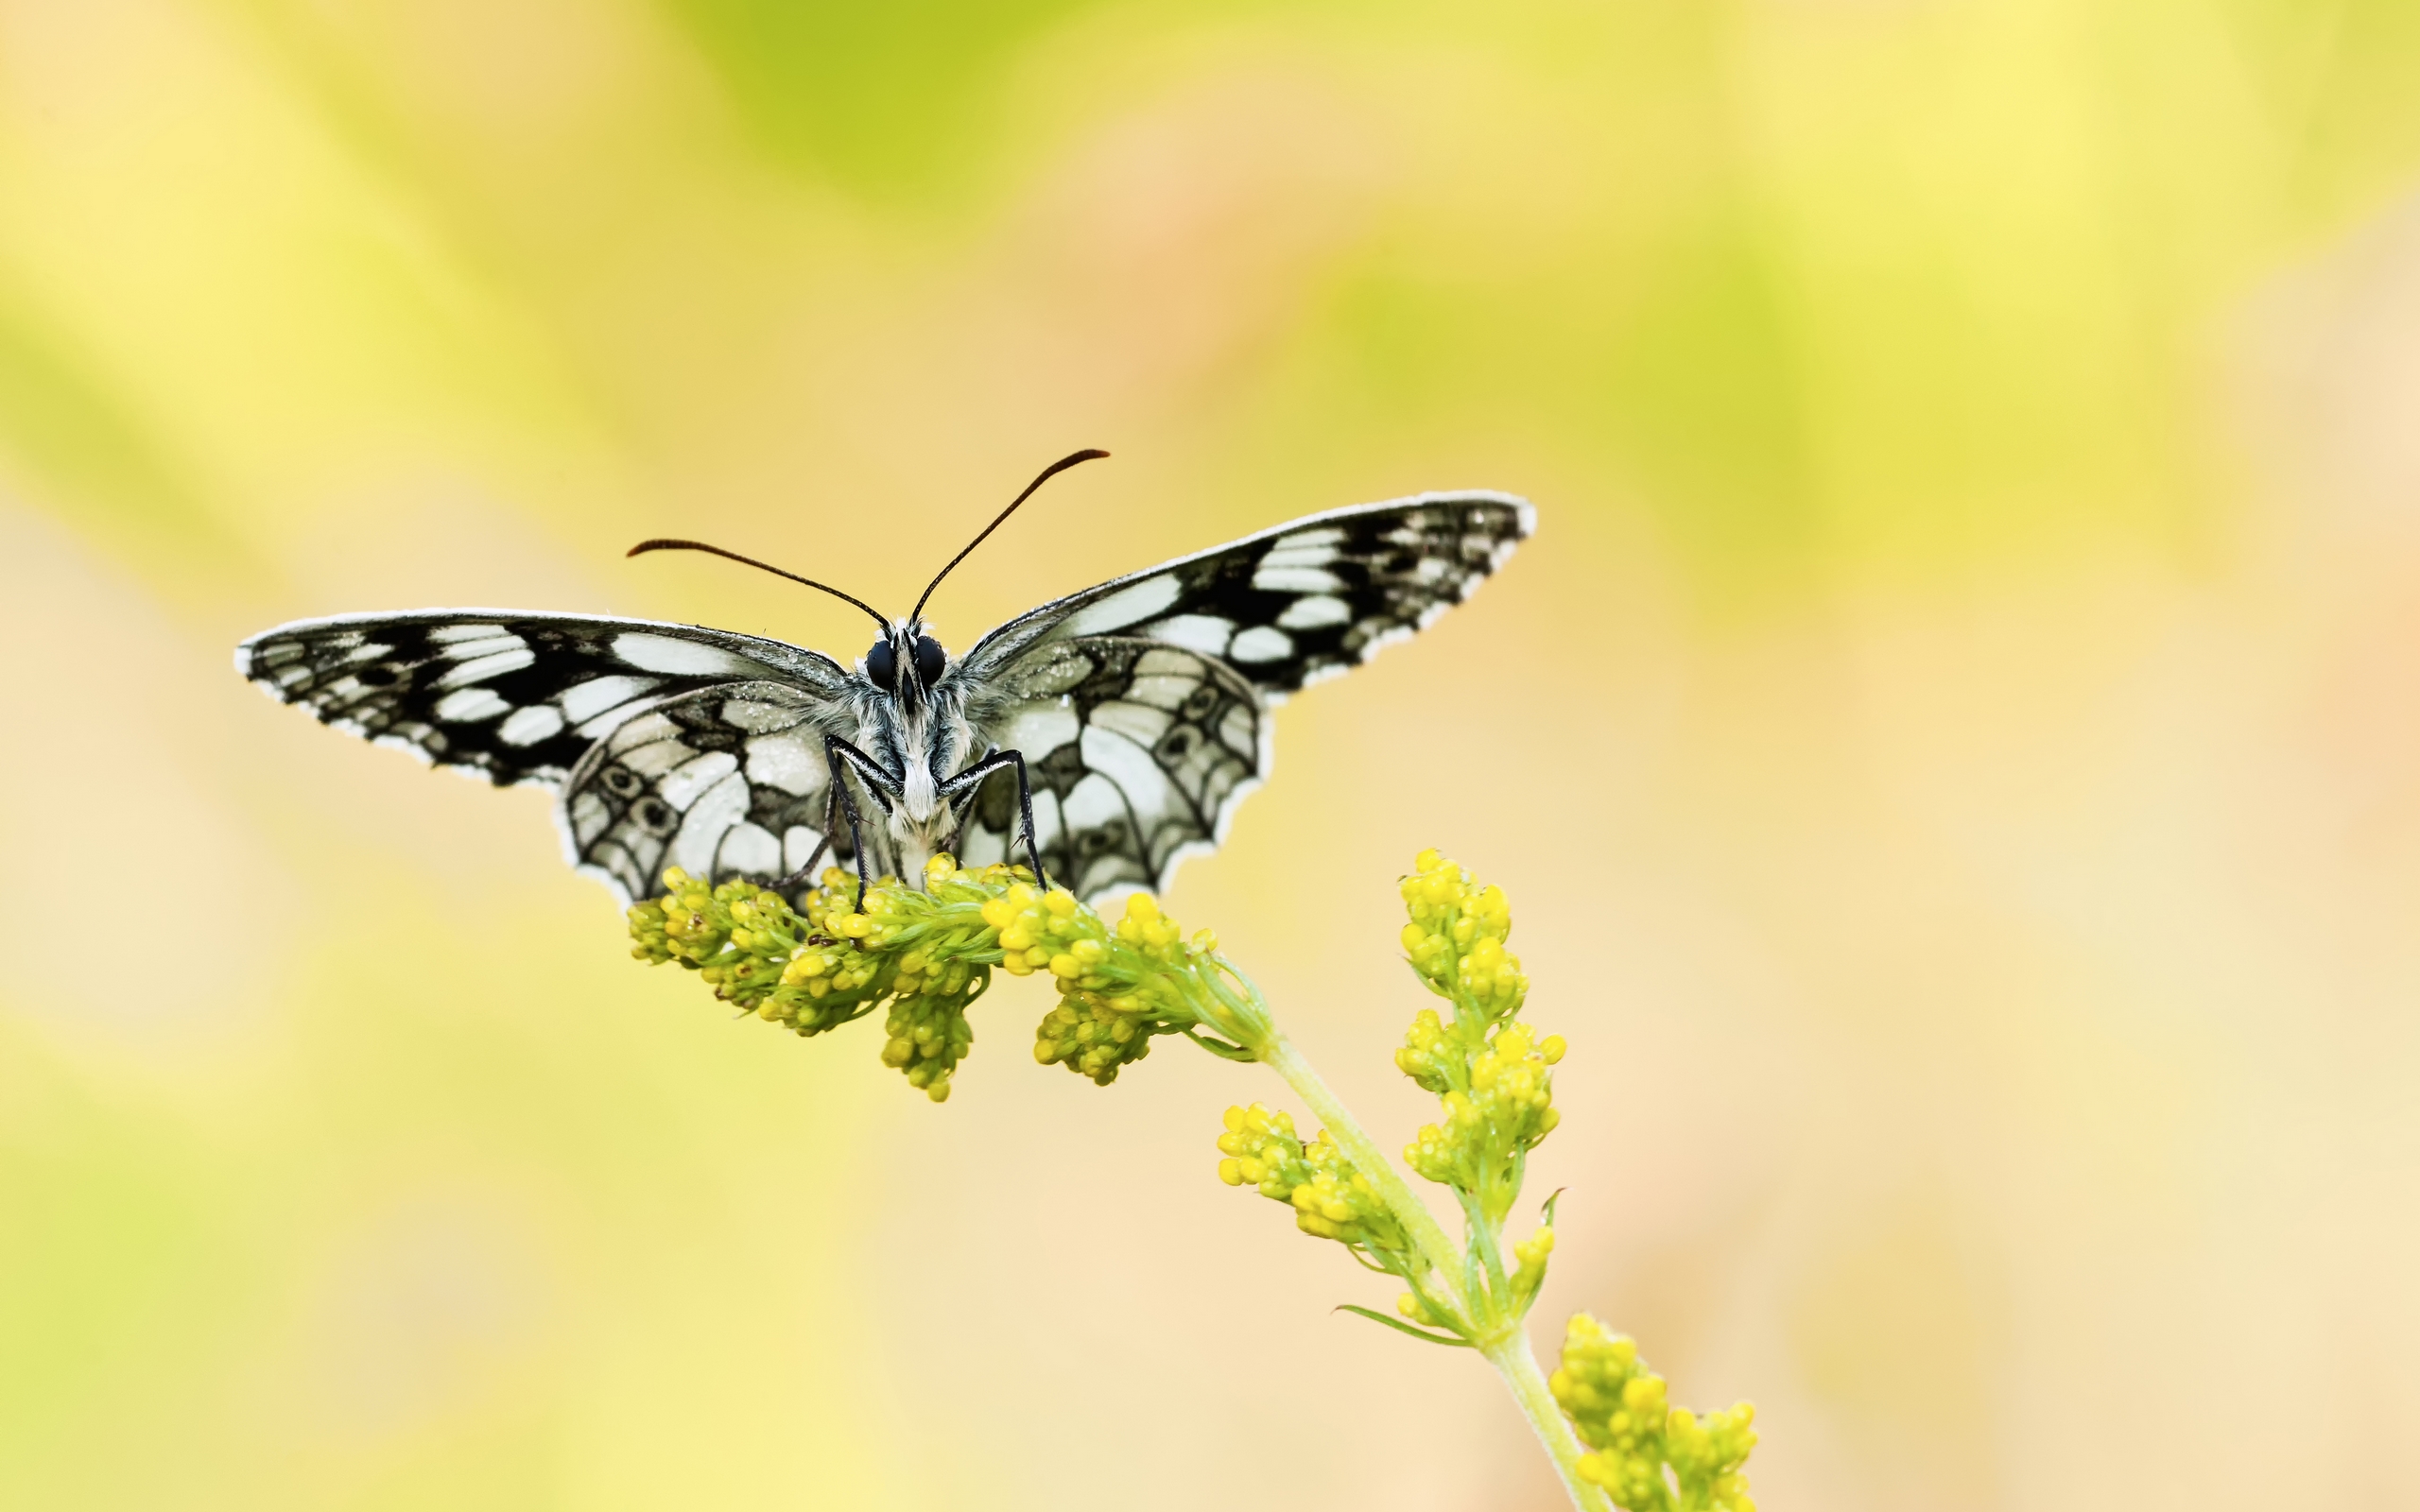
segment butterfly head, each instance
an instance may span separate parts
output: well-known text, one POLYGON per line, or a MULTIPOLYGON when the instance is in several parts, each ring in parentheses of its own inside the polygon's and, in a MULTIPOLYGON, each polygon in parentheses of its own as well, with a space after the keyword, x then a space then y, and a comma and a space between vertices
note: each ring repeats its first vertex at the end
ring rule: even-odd
POLYGON ((896 626, 871 646, 862 661, 862 668, 868 679, 885 693, 912 700, 934 687, 946 670, 948 659, 942 645, 925 632, 921 621, 910 621, 896 626))

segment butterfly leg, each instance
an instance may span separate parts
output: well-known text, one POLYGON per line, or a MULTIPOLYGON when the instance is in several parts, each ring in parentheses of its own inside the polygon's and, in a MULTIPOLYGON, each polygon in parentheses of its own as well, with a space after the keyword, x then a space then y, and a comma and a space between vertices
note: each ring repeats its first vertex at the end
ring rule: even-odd
POLYGON ((773 889, 785 893, 811 877, 817 865, 831 849, 838 815, 838 799, 839 784, 834 781, 827 790, 827 799, 821 821, 821 835, 818 845, 804 864, 777 881, 773 889))
POLYGON ((1004 767, 1013 769, 1017 782, 1023 834, 1037 881, 1046 890, 1050 885, 1038 848, 1028 770, 1022 753, 1016 750, 993 751, 942 784, 941 793, 944 799, 954 802, 961 798, 971 799, 987 777, 1004 767))
POLYGON ((887 814, 892 799, 901 795, 900 781, 865 753, 837 736, 827 735, 824 742, 828 775, 850 827, 859 883, 856 906, 860 912, 872 879, 857 804, 848 789, 846 776, 853 770, 887 814))

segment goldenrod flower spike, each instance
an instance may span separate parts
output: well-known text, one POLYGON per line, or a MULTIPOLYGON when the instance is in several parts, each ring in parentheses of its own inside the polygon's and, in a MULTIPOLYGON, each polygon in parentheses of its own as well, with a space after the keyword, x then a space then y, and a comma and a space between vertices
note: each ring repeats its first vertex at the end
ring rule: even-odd
POLYGON ((1753 1405, 1743 1402, 1703 1418, 1668 1405, 1666 1382, 1646 1368, 1632 1339, 1611 1333, 1596 1319, 1583 1313, 1569 1320, 1560 1366, 1549 1379, 1549 1389, 1593 1452, 1579 1460, 1579 1474, 1588 1483, 1604 1488, 1625 1512, 1755 1512, 1742 1468, 1756 1440, 1753 1405))
POLYGON ((1048 979, 1059 996, 1035 1031, 1034 1057, 1107 1086, 1162 1038, 1179 1034, 1227 1058, 1262 1061, 1279 1074, 1324 1126, 1305 1141, 1289 1114, 1257 1102, 1228 1108, 1218 1141, 1219 1179, 1285 1205, 1298 1228, 1403 1284, 1391 1314, 1351 1304, 1345 1310, 1428 1342, 1473 1349, 1498 1369, 1583 1512, 1754 1512, 1740 1469, 1755 1438, 1747 1404, 1702 1418, 1668 1406, 1664 1382, 1638 1364, 1636 1348, 1582 1314, 1572 1320, 1559 1370, 1546 1378, 1523 1331, 1555 1249, 1554 1200, 1545 1204, 1545 1223, 1507 1248, 1503 1233, 1532 1152, 1559 1125, 1551 1077, 1566 1045, 1520 1021, 1530 983, 1509 947, 1512 919, 1505 893, 1429 850, 1400 885, 1408 918, 1399 938, 1410 967, 1441 1004, 1417 1013, 1393 1058, 1405 1074, 1439 1099, 1439 1113, 1402 1152, 1411 1171, 1454 1192, 1465 1223, 1461 1243, 1448 1236, 1396 1167, 1275 1025, 1257 989, 1220 955, 1211 931, 1184 932, 1148 893, 1130 896, 1114 920, 1018 867, 962 868, 945 854, 931 860, 917 889, 885 878, 857 897, 854 879, 835 868, 795 902, 746 882, 712 885, 672 868, 663 896, 632 906, 628 920, 635 957, 694 971, 722 999, 808 1037, 883 1009, 882 1059, 938 1103, 975 1040, 967 1010, 989 990, 994 971, 1048 979))
POLYGON ((886 1010, 883 1058, 936 1101, 947 1098, 952 1074, 973 1044, 965 1009, 986 991, 994 967, 1014 975, 1049 974, 1062 998, 1037 1029, 1035 1057, 1106 1085, 1127 1065, 1145 1057, 1154 1037, 1180 1033, 1230 1058, 1250 1058, 1270 1031, 1258 994, 1218 955, 1216 936, 1201 930, 1189 940, 1149 895, 1134 895, 1114 926, 1063 888, 1040 889, 1027 869, 999 865, 967 870, 944 854, 927 864, 920 890, 882 878, 856 902, 854 879, 833 868, 795 905, 769 889, 736 882, 711 886, 675 868, 665 875, 666 895, 632 906, 628 919, 636 958, 692 969, 723 999, 804 1035, 820 1034, 880 1008, 886 1010))

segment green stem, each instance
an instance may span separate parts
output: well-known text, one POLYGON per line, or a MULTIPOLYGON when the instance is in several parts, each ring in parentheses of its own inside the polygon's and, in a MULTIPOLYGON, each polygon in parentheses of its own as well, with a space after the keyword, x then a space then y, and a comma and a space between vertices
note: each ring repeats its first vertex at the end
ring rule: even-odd
MULTIPOLYGON (((1357 1171, 1372 1182, 1437 1273, 1439 1283, 1476 1331, 1485 1328, 1485 1297, 1469 1296, 1461 1280, 1465 1258, 1390 1160, 1285 1035, 1272 1025, 1253 1048, 1304 1101, 1349 1158, 1357 1171)), ((1613 1512, 1606 1493, 1580 1478, 1577 1466, 1584 1450, 1554 1400, 1533 1354, 1524 1328, 1516 1318, 1493 1336, 1474 1340, 1503 1380, 1555 1467, 1579 1512, 1613 1512)))
POLYGON ((1253 1046, 1259 1057, 1282 1076, 1339 1143, 1357 1172, 1369 1179, 1402 1224, 1467 1318, 1475 1318, 1459 1280, 1463 1270, 1461 1254, 1433 1215, 1399 1174, 1395 1166, 1281 1030, 1271 1026, 1260 1043, 1253 1046))
POLYGON ((1577 1464, 1585 1452, 1568 1420, 1563 1416, 1535 1358, 1525 1328, 1516 1323, 1505 1336, 1483 1347, 1481 1352, 1498 1371, 1553 1463, 1575 1506, 1582 1512, 1609 1512, 1613 1505, 1607 1492, 1581 1478, 1577 1464))

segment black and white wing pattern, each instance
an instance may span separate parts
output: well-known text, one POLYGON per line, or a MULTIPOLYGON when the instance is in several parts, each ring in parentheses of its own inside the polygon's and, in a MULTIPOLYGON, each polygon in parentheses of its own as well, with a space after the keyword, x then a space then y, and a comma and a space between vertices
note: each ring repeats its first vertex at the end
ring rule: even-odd
POLYGON ((1477 491, 1427 494, 1321 513, 1084 590, 1021 615, 983 636, 959 669, 972 690, 1004 675, 1017 659, 1051 642, 1105 634, 1151 640, 1219 659, 1236 669, 1270 703, 1360 663, 1384 645, 1408 637, 1471 594, 1534 529, 1534 507, 1512 494, 1477 491))
MULTIPOLYGON (((664 870, 672 865, 717 882, 736 877, 768 885, 806 866, 825 842, 830 789, 823 738, 842 732, 832 703, 778 681, 724 683, 655 702, 618 725, 592 747, 565 783, 560 812, 567 850, 580 868, 603 879, 626 901, 656 890, 664 870)), ((843 827, 839 853, 851 855, 843 827)))
POLYGON ((575 865, 605 881, 625 902, 652 888, 664 866, 699 858, 700 874, 775 879, 803 805, 822 816, 822 731, 849 730, 847 675, 830 659, 781 642, 694 626, 517 610, 449 610, 306 620, 264 631, 237 646, 235 669, 279 701, 298 705, 330 726, 496 784, 556 788, 567 851, 575 865))
MULTIPOLYGON (((1102 584, 1045 606, 990 631, 950 675, 963 680, 970 719, 985 744, 1023 752, 1032 778, 1037 826, 1046 866, 1082 897, 1164 885, 1181 859, 1221 843, 1237 804, 1270 771, 1270 709, 1306 685, 1347 671, 1468 597, 1534 529, 1533 507, 1511 494, 1438 493, 1329 511, 1102 584)), ((1016 788, 1004 773, 980 789, 959 840, 961 855, 977 861, 1007 858, 1016 788)))
MULTIPOLYGON (((1052 642, 1014 662, 1002 691, 1016 697, 1014 713, 993 735, 994 744, 1026 754, 1039 846, 1048 874, 1089 901, 1122 889, 1157 887, 1184 856, 1216 847, 1236 803, 1269 770, 1269 715, 1252 686, 1237 671, 1210 656, 1142 639, 1102 636, 1052 642)), ((1012 774, 1003 771, 985 781, 960 831, 958 853, 970 865, 1023 858, 1015 840, 1018 790, 1012 774)))

